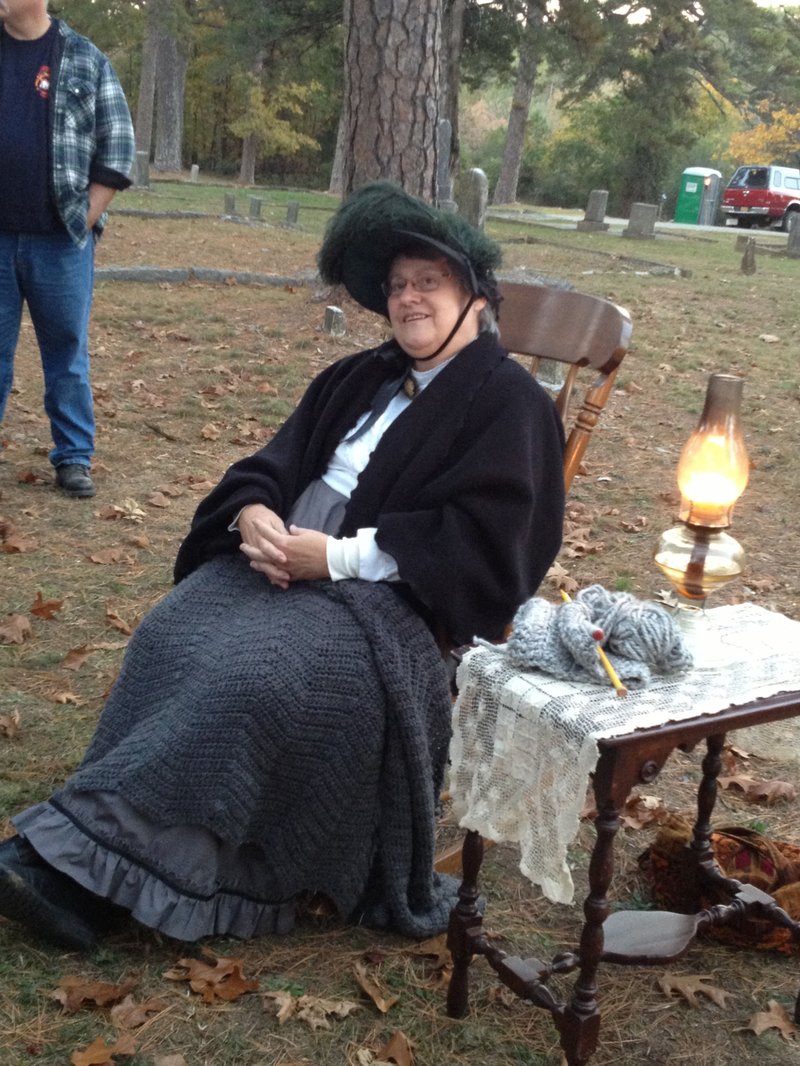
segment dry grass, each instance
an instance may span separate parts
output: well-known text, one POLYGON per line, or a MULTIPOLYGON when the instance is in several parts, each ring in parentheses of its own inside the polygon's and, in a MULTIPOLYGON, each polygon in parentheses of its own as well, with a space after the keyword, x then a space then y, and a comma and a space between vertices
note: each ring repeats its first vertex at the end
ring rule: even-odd
MULTIPOLYGON (((334 340, 320 330, 328 295, 310 288, 97 283, 92 340, 98 423, 97 498, 71 501, 54 493, 47 458, 48 428, 40 406, 41 377, 30 325, 24 327, 0 460, 0 515, 22 535, 25 551, 1 555, 0 617, 18 612, 30 618, 33 636, 22 645, 0 645, 0 714, 19 713, 21 732, 16 740, 0 739, 0 816, 6 817, 49 794, 78 762, 119 664, 127 634, 169 586, 172 559, 198 501, 233 459, 259 446, 291 409, 310 378, 330 360, 380 339, 382 324, 345 301, 349 336, 334 340), (30 614, 37 593, 63 604, 50 621, 30 614), (79 670, 64 666, 68 651, 93 648, 79 670)), ((745 423, 754 467, 750 487, 737 511, 735 532, 749 553, 746 579, 726 589, 717 602, 750 597, 800 618, 800 584, 794 538, 799 488, 795 454, 799 416, 797 286, 800 263, 763 255, 756 276, 741 276, 732 232, 665 239, 633 247, 617 237, 495 223, 496 236, 539 238, 506 246, 506 266, 566 278, 581 288, 615 298, 633 311, 635 344, 572 497, 592 526, 593 554, 561 561, 583 585, 594 581, 651 597, 662 585, 650 562, 654 538, 672 519, 672 473, 680 446, 696 418, 710 370, 734 370, 746 376, 745 423), (651 276, 625 260, 633 256, 693 270, 692 278, 651 276), (641 517, 637 533, 623 528, 641 517)), ((263 989, 360 1001, 360 1010, 326 1032, 293 1021, 280 1028, 253 994, 231 1004, 207 1005, 161 977, 186 949, 138 928, 125 929, 88 959, 51 953, 0 923, 0 1063, 60 1066, 97 1036, 114 1034, 106 1013, 86 1011, 66 1017, 47 996, 62 975, 78 973, 108 981, 139 973, 137 996, 160 995, 169 1005, 140 1031, 134 1066, 152 1066, 160 1055, 183 1054, 188 1066, 243 1066, 358 1063, 361 1048, 378 1048, 396 1028, 412 1040, 418 1066, 476 1063, 558 1066, 558 1042, 548 1017, 501 993, 481 960, 474 967, 473 1014, 463 1022, 446 1018, 441 974, 407 942, 308 914, 291 938, 213 944, 220 954, 240 956, 263 989), (351 968, 365 953, 398 1003, 384 1017, 360 994, 351 968)), ((596 1066, 738 1065, 758 1059, 776 1066, 798 1062, 798 1049, 770 1032, 758 1038, 743 1027, 774 998, 789 1008, 800 983, 797 961, 705 943, 695 945, 673 971, 706 974, 733 995, 724 1009, 703 1000, 696 1010, 659 992, 656 971, 608 966, 601 971, 603 1030, 596 1066)), ((116 217, 100 250, 99 265, 207 266, 291 275, 311 270, 325 213, 301 211, 301 232, 268 225, 116 217)), ((575 945, 581 910, 548 903, 517 871, 514 849, 501 845, 488 853, 483 874, 491 927, 503 947, 542 957, 575 945)), ((798 803, 756 810, 724 793, 718 819, 746 824, 757 816, 775 837, 799 842, 798 803)), ((643 830, 620 833, 613 896, 629 904, 644 902, 636 860, 653 833, 643 830)), ((690 808, 700 755, 675 755, 650 790, 676 812, 690 808)), ((185 207, 202 194, 205 209, 223 192, 164 186, 139 198, 150 206, 185 207)), ((796 780, 798 767, 788 756, 759 761, 759 775, 796 780)), ((585 823, 571 852, 580 886, 594 831, 585 823)))

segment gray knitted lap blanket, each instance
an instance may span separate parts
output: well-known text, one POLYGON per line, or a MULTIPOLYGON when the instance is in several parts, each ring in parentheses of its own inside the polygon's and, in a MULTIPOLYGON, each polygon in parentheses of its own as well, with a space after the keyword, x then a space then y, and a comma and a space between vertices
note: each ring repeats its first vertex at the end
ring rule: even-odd
MULTIPOLYGON (((230 844, 253 845, 265 853, 263 899, 277 904, 305 891, 325 893, 345 916, 421 938, 443 930, 455 895, 455 880, 433 874, 435 809, 446 763, 450 731, 450 698, 443 662, 426 625, 386 584, 357 581, 303 583, 276 591, 241 558, 224 556, 205 564, 174 588, 137 628, 85 759, 56 800, 67 812, 72 791, 115 791, 157 825, 203 826, 230 844)), ((179 888, 181 871, 167 871, 179 888)))

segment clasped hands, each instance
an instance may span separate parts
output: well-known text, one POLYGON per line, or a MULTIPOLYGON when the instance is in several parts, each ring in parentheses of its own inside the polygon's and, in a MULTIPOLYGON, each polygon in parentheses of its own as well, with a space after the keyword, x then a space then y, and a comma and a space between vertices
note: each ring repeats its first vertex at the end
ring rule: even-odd
POLYGON ((284 589, 288 588, 290 583, 302 580, 311 580, 329 577, 326 548, 328 536, 315 530, 304 529, 293 525, 287 529, 278 515, 262 504, 252 504, 243 508, 238 517, 237 525, 242 541, 239 549, 249 558, 251 567, 263 573, 272 584, 284 589))

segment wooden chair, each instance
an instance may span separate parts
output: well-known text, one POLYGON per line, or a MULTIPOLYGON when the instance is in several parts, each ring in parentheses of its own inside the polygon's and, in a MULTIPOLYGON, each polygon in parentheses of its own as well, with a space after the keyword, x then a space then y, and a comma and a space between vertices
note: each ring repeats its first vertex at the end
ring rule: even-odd
POLYGON ((500 285, 503 301, 500 307, 499 323, 502 342, 509 351, 517 355, 531 357, 531 371, 536 374, 544 359, 568 364, 565 380, 555 400, 567 432, 567 442, 564 460, 564 480, 568 492, 579 468, 593 431, 612 389, 618 368, 627 351, 632 329, 631 317, 626 310, 605 299, 580 292, 504 280, 500 285), (589 369, 591 378, 574 420, 570 420, 570 406, 579 370, 584 367, 589 369))
MULTIPOLYGON (((563 462, 565 486, 568 492, 579 469, 593 431, 611 392, 618 369, 627 351, 633 324, 627 310, 605 299, 576 291, 502 280, 500 290, 503 299, 498 317, 503 345, 516 356, 529 357, 531 372, 537 374, 544 360, 567 364, 563 385, 559 387, 554 401, 564 422, 567 438, 563 462), (575 417, 571 419, 573 394, 581 367, 587 369, 589 379, 575 417)), ((460 842, 442 849, 435 859, 435 870, 458 875, 462 865, 462 846, 460 842)), ((451 679, 453 683, 459 652, 440 638, 443 653, 451 659, 451 679)))

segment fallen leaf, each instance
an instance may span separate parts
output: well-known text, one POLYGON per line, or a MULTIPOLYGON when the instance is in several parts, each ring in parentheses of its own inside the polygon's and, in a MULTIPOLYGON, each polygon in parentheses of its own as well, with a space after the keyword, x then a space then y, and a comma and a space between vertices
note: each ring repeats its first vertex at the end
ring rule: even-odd
POLYGON ((305 1022, 312 1030, 332 1028, 330 1018, 342 1019, 360 1008, 360 1004, 345 1000, 331 1000, 308 995, 294 997, 290 992, 283 990, 265 992, 262 998, 264 1009, 273 1015, 281 1026, 293 1018, 305 1022))
POLYGON ((40 618, 49 620, 53 618, 63 605, 63 601, 59 600, 44 600, 41 591, 37 591, 35 600, 33 604, 30 608, 30 612, 40 618))
POLYGON ((668 996, 676 993, 682 996, 693 1007, 699 1007, 699 1002, 696 998, 699 993, 705 996, 717 1005, 724 1008, 727 999, 731 994, 716 986, 705 983, 712 979, 712 975, 688 975, 666 974, 658 980, 658 987, 668 996))
POLYGON ((19 714, 16 710, 12 715, 0 715, 0 737, 4 737, 11 740, 16 739, 20 732, 20 718, 19 714))
POLYGON ((772 592, 780 588, 781 584, 779 580, 769 577, 759 579, 753 578, 747 578, 744 582, 747 588, 758 593, 772 592))
POLYGON ((19 472, 17 476, 17 482, 25 484, 45 484, 47 479, 41 475, 33 471, 28 470, 19 472))
POLYGON ((374 977, 369 974, 366 963, 362 960, 357 960, 354 965, 354 974, 359 985, 382 1013, 387 1013, 399 1000, 399 995, 386 995, 374 977))
POLYGON ((297 1020, 303 1021, 313 1030, 332 1028, 329 1018, 342 1019, 359 1009, 359 1005, 351 1001, 335 1001, 306 995, 301 997, 297 1000, 295 1014, 297 1020))
POLYGON ((207 423, 201 430, 201 435, 204 439, 211 440, 217 440, 221 434, 221 430, 213 423, 207 423))
POLYGON ((282 990, 264 992, 262 999, 264 1009, 275 1017, 281 1026, 294 1015, 296 999, 290 992, 282 990))
POLYGON ((72 1066, 115 1066, 113 1060, 115 1056, 129 1057, 135 1053, 136 1047, 135 1039, 132 1034, 122 1034, 113 1045, 107 1045, 102 1037, 98 1037, 95 1041, 84 1050, 74 1052, 70 1060, 72 1066))
POLYGON ((245 978, 243 972, 243 963, 241 959, 219 956, 209 949, 203 947, 202 954, 208 961, 197 958, 185 958, 178 960, 177 965, 163 975, 166 979, 178 981, 187 981, 194 992, 201 995, 205 1003, 213 1003, 218 1000, 233 1001, 248 992, 258 991, 258 980, 245 978))
POLYGON ((449 965, 451 961, 451 954, 447 944, 447 933, 443 933, 439 935, 420 942, 411 949, 409 954, 417 956, 421 956, 432 959, 435 966, 442 966, 449 965))
POLYGON ((65 705, 70 704, 79 705, 79 698, 74 694, 70 692, 60 692, 53 695, 51 698, 54 703, 65 705))
POLYGON ((171 501, 167 496, 160 492, 156 492, 150 497, 149 497, 147 502, 151 505, 161 508, 167 508, 171 506, 171 501))
POLYGON ((736 789, 742 791, 746 800, 755 803, 763 803, 770 805, 783 800, 790 801, 794 800, 797 794, 796 789, 791 783, 780 781, 760 781, 745 775, 735 775, 731 776, 720 776, 717 782, 722 789, 736 789))
POLYGON ((108 549, 94 553, 88 556, 90 561, 97 564, 108 564, 120 562, 125 556, 124 548, 120 547, 122 546, 108 549))
POLYGON ((139 983, 139 977, 132 977, 118 984, 114 984, 106 982, 90 981, 78 976, 68 976, 59 980, 57 989, 50 993, 50 997, 60 1003, 66 1013, 74 1013, 87 1005, 106 1007, 124 1000, 139 983))
POLYGON ((0 644, 21 644, 33 634, 29 620, 25 616, 16 614, 8 615, 4 622, 0 624, 0 644))
POLYGON ((669 811, 660 798, 654 796, 634 794, 628 797, 623 810, 620 814, 620 821, 622 826, 629 829, 637 830, 653 824, 663 824, 669 816, 669 811))
POLYGON ((95 650, 93 646, 89 645, 83 645, 70 650, 62 661, 62 665, 67 669, 75 671, 81 668, 88 658, 95 650))
POLYGON ((10 554, 19 554, 35 550, 37 545, 34 540, 25 538, 12 523, 8 522, 0 521, 0 551, 10 554))
POLYGON ((646 516, 639 515, 631 521, 621 521, 621 528, 627 532, 640 532, 647 528, 648 520, 646 516))
POLYGON ((117 1029, 131 1029, 139 1027, 147 1022, 151 1016, 170 1009, 170 1004, 163 1000, 153 997, 138 1003, 132 995, 127 995, 123 1000, 112 1007, 110 1013, 111 1022, 117 1029))
POLYGON ((402 1031, 396 1030, 392 1034, 388 1042, 378 1049, 377 1056, 377 1061, 394 1063, 398 1066, 413 1066, 414 1058, 409 1040, 402 1031))
POLYGON ((107 607, 106 610, 106 618, 110 625, 127 635, 132 635, 132 627, 127 623, 115 612, 111 608, 107 607))
POLYGON ((769 344, 778 343, 781 339, 776 335, 764 333, 759 335, 758 339, 764 342, 769 344))
POLYGON ((784 1040, 796 1040, 798 1035, 798 1028, 793 1022, 785 1008, 771 999, 768 1011, 758 1012, 751 1017, 748 1024, 745 1028, 753 1031, 756 1035, 760 1035, 764 1032, 773 1028, 777 1029, 784 1040))
POLYGON ((153 1066, 187 1066, 186 1060, 182 1054, 173 1054, 164 1056, 158 1055, 153 1058, 153 1066))

